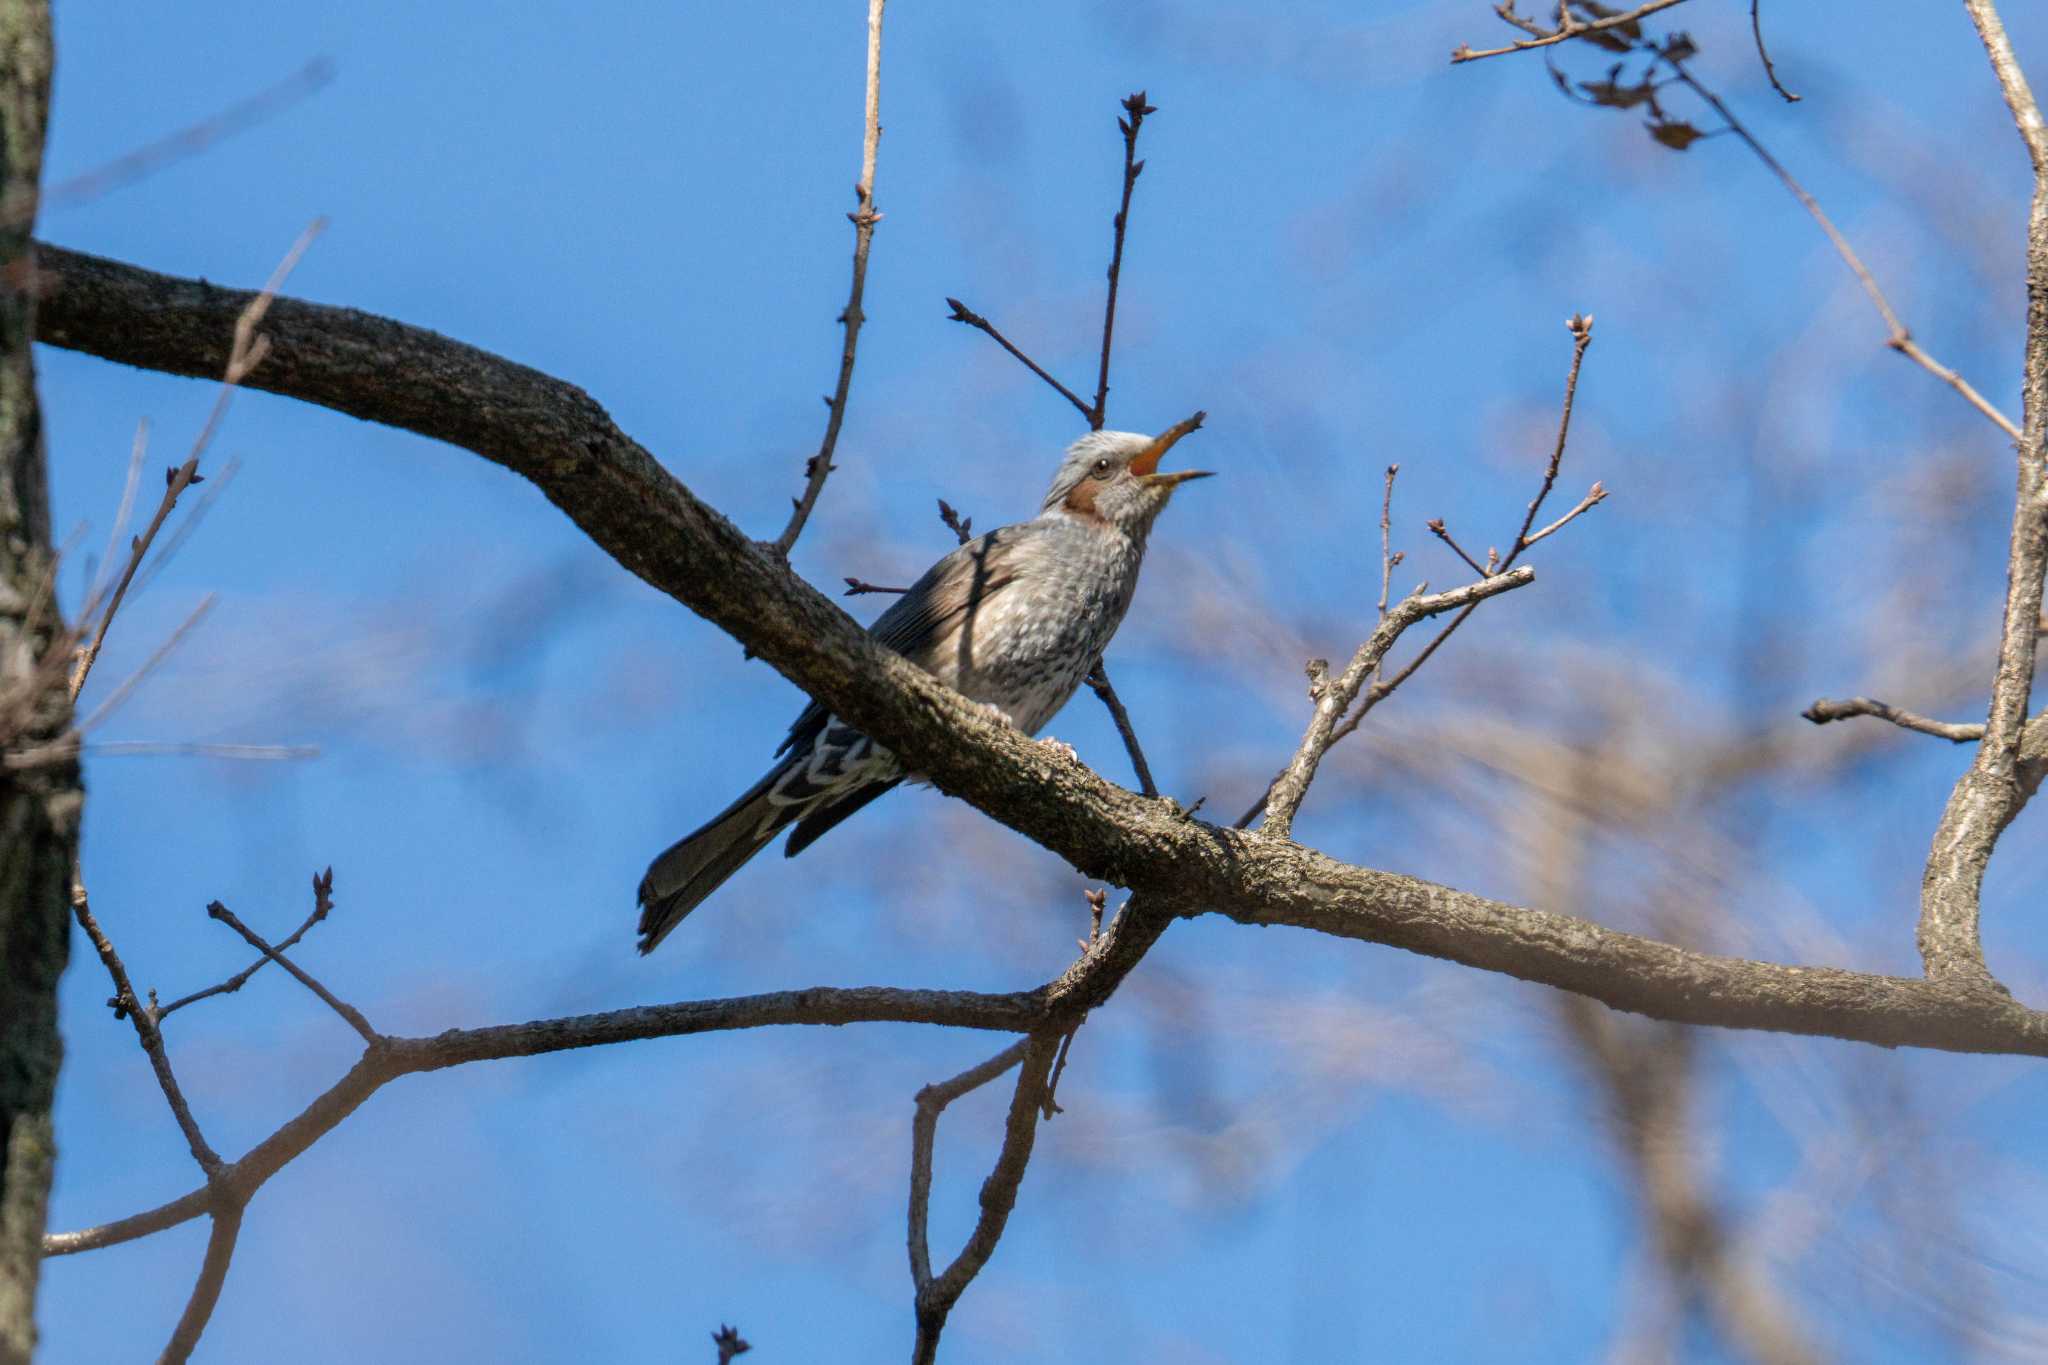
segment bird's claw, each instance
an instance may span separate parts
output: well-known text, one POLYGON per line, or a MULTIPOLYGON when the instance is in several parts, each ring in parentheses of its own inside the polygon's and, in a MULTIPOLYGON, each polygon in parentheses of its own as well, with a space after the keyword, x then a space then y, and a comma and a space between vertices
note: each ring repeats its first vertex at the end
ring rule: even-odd
POLYGON ((1054 737, 1048 736, 1040 739, 1036 742, 1069 760, 1079 762, 1078 754, 1074 747, 1054 737))

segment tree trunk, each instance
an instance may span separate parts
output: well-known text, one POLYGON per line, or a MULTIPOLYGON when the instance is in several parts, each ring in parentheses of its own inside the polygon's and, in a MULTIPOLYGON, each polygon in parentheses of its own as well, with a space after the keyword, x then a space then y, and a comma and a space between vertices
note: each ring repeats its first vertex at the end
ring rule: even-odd
MULTIPOLYGON (((56 610, 44 447, 31 348, 34 305, 31 237, 41 168, 52 61, 48 0, 0 0, 0 703, 7 717, 7 748, 17 752, 62 733, 70 718, 61 621, 56 610)), ((35 1295, 54 1154, 50 1108, 62 1052, 56 1024, 56 987, 68 950, 68 882, 75 853, 82 794, 75 762, 14 770, 0 763, 0 1365, 28 1361, 35 1343, 35 1295)))

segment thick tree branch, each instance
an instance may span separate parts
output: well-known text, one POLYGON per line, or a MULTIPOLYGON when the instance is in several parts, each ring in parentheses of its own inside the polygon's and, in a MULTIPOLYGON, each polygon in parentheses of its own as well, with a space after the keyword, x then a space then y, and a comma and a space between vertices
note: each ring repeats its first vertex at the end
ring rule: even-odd
MULTIPOLYGON (((1845 971, 1760 964, 1687 951, 1562 915, 1525 910, 1414 879, 1345 865, 1269 835, 1225 830, 1117 787, 1022 735, 871 641, 855 622, 673 479, 577 388, 456 342, 359 312, 279 299, 267 323, 273 353, 246 383, 459 444, 531 480, 622 565, 706 617, 938 784, 1064 857, 1085 876, 1158 895, 1157 914, 1217 912, 1251 925, 1285 923, 1408 949, 1588 995, 1615 1007, 1683 1022, 1820 1034, 1888 1045, 2048 1055, 2048 1019, 1993 992, 1845 971)), ((176 374, 215 374, 223 358, 223 329, 247 295, 50 247, 41 258, 50 289, 38 316, 43 340, 176 374)))

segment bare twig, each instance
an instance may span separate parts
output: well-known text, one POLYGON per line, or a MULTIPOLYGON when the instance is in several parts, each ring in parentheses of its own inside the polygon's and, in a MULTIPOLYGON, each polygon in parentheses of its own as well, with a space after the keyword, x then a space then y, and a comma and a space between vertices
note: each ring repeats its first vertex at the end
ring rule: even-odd
MULTIPOLYGON (((1608 496, 1603 485, 1597 481, 1584 499, 1568 513, 1531 535, 1530 528, 1556 482, 1567 445, 1583 359, 1592 338, 1593 316, 1575 313, 1565 322, 1574 344, 1562 402, 1558 432, 1538 493, 1527 506, 1523 522, 1505 558, 1496 563, 1490 551, 1488 566, 1482 567, 1452 539, 1439 518, 1428 523, 1429 529, 1460 555, 1467 565, 1484 576, 1496 575, 1511 568, 1528 547, 1559 530, 1608 496)), ((1356 731, 1367 714, 1414 675, 1478 608, 1477 600, 1461 609, 1392 679, 1383 679, 1384 654, 1375 662, 1370 685, 1329 737, 1325 750, 1356 731)), ((1382 515, 1382 585, 1378 608, 1379 620, 1383 625, 1392 567, 1403 557, 1391 551, 1388 528, 1393 480, 1398 466, 1389 466, 1382 515)), ((1276 787, 1272 784, 1236 821, 1233 828, 1247 829, 1273 797, 1276 787)))
POLYGON ((881 126, 879 119, 880 65, 884 0, 869 0, 864 123, 861 172, 855 187, 857 209, 847 216, 854 226, 855 236, 849 299, 840 319, 844 329, 842 351, 834 392, 828 400, 829 416, 820 447, 807 466, 807 480, 803 494, 796 501, 789 521, 772 546, 776 553, 786 557, 797 541, 816 504, 832 468, 832 460, 845 416, 855 364, 859 334, 865 320, 863 305, 865 281, 874 228, 884 216, 874 208, 874 185, 881 126))
POLYGON ((117 1016, 130 1019, 166 1100, 194 1158, 212 1183, 225 1165, 203 1135, 176 1080, 157 1022, 155 1002, 145 1005, 135 993, 120 957, 92 913, 82 879, 74 872, 72 895, 73 914, 95 949, 114 984, 115 994, 110 1002, 117 1016))
POLYGON ((965 545, 973 538, 971 518, 964 517, 942 498, 937 500, 938 514, 943 524, 954 533, 958 544, 965 545))
POLYGON ((382 1037, 356 1008, 335 996, 330 990, 250 929, 221 902, 217 900, 208 904, 207 911, 210 918, 223 922, 268 959, 272 960, 315 994, 356 1031, 366 1044, 374 1048, 382 1041, 382 1037))
POLYGON ((853 596, 869 594, 895 594, 899 595, 908 591, 907 587, 897 587, 874 584, 852 576, 846 576, 844 580, 847 586, 843 596, 853 596))
POLYGON ((1491 571, 1463 549, 1450 534, 1442 518, 1433 518, 1426 522, 1427 529, 1454 552, 1469 567, 1476 573, 1484 577, 1489 575, 1491 571))
POLYGON ((1780 81, 1766 46, 1760 23, 1760 0, 1751 0, 1751 16, 1753 37, 1756 49, 1772 88, 1788 103, 1798 103, 1802 97, 1788 90, 1780 81))
POLYGON ((107 544, 102 561, 87 592, 80 614, 82 619, 90 618, 97 610, 107 585, 105 576, 112 572, 120 546, 121 537, 126 532, 133 510, 147 451, 150 427, 149 420, 145 417, 138 420, 136 431, 131 443, 131 453, 117 510, 109 531, 107 544))
POLYGON ((278 745, 136 740, 88 741, 73 735, 50 744, 0 755, 0 765, 11 770, 26 770, 69 762, 82 752, 104 757, 204 757, 260 761, 282 761, 318 758, 320 749, 311 745, 278 745))
POLYGON ((951 319, 980 330, 997 342, 1004 350, 1057 392, 1071 404, 1087 419, 1093 420, 1093 411, 1089 405, 1009 340, 984 317, 970 310, 956 298, 947 297, 945 301, 952 310, 951 319))
POLYGON ((736 1326, 722 1324, 716 1332, 711 1335, 718 1352, 718 1365, 728 1365, 733 1358, 752 1349, 751 1345, 741 1337, 736 1326))
POLYGON ((332 909, 333 871, 331 867, 313 875, 314 908, 305 921, 269 953, 258 958, 243 970, 215 985, 184 996, 160 1008, 157 1013, 158 1022, 184 1007, 218 995, 235 993, 276 955, 280 955, 295 947, 308 931, 327 917, 332 909))
POLYGON ((1145 163, 1135 159, 1135 149, 1144 118, 1157 110, 1147 103, 1145 91, 1137 91, 1121 102, 1126 114, 1117 121, 1124 145, 1124 164, 1120 205, 1113 221, 1113 249, 1107 273, 1107 287, 1096 393, 1089 414, 1090 429, 1100 430, 1105 422, 1114 329, 1121 269, 1129 214, 1135 184, 1143 172, 1145 163))
POLYGON ((79 649, 69 681, 69 699, 75 703, 104 643, 107 634, 140 565, 156 535, 184 490, 204 478, 197 473, 198 458, 195 454, 178 467, 167 470, 166 490, 146 530, 132 542, 129 556, 106 607, 93 630, 91 639, 79 649))
POLYGON ((1817 725, 1855 717, 1867 716, 1882 719, 1902 728, 1959 743, 1971 743, 1982 739, 1985 727, 1981 724, 1950 723, 1934 720, 1871 698, 1855 697, 1844 700, 1819 698, 1801 713, 1802 717, 1817 725))
POLYGON ((1754 153, 1818 224, 1868 296, 1889 330, 1885 345, 1912 360, 1950 387, 2015 441, 2023 439, 2021 429, 1954 370, 1938 362, 1917 343, 1864 263, 1816 200, 1766 148, 1716 94, 1694 78, 1681 57, 1652 45, 1650 49, 1669 65, 1677 79, 1715 110, 1727 127, 1754 153))
POLYGON ((69 699, 75 703, 103 645, 114 618, 148 550, 184 489, 205 481, 197 471, 200 460, 224 416, 233 392, 268 354, 268 340, 256 331, 279 289, 315 238, 325 229, 325 219, 317 219, 304 230, 274 270, 266 285, 252 298, 238 316, 234 326, 234 337, 217 397, 184 463, 166 471, 166 491, 146 531, 132 542, 130 554, 111 597, 94 628, 89 642, 80 649, 69 682, 69 699))
POLYGON ((1608 15, 1588 21, 1579 19, 1571 13, 1568 4, 1560 4, 1557 29, 1548 30, 1515 14, 1513 0, 1496 5, 1496 13, 1504 20, 1536 36, 1493 49, 1477 50, 1461 44, 1450 56, 1454 64, 1550 46, 1577 38, 1634 25, 1647 16, 1680 4, 1684 0, 1653 0, 1627 12, 1608 15))
POLYGON ((1339 678, 1322 680, 1308 729, 1294 758, 1274 781, 1265 805, 1264 832, 1282 839, 1290 837, 1292 818, 1303 800, 1324 752, 1333 741, 1331 733, 1381 659, 1409 626, 1426 617, 1471 606, 1493 596, 1527 585, 1534 580, 1534 570, 1524 567, 1438 594, 1412 593, 1394 606, 1362 645, 1339 678))
POLYGON ((1111 684, 1104 659, 1099 657, 1084 680, 1107 708, 1130 757, 1144 796, 1156 798, 1159 793, 1126 709, 1111 684))
POLYGON ((147 677, 164 661, 203 620, 218 600, 218 594, 209 592, 138 668, 113 689, 86 719, 76 725, 75 730, 81 734, 90 732, 110 717, 134 692, 147 677))
POLYGON ((1041 1111, 1041 1100, 1058 1041, 1055 1034, 1034 1034, 952 1081, 920 1092, 913 1124, 913 1165, 910 1222, 910 1240, 917 1332, 912 1361, 925 1365, 936 1359, 937 1343, 953 1305, 992 1255, 1006 1224, 1031 1155, 1041 1111), (926 1234, 932 1157, 939 1112, 951 1101, 1022 1063, 1006 1122, 1004 1140, 994 1166, 980 1193, 981 1214, 961 1251, 942 1273, 932 1275, 926 1234))
MULTIPOLYGON (((1573 339, 1573 350, 1564 393, 1557 436, 1538 493, 1528 505, 1524 520, 1513 541, 1506 563, 1511 566, 1520 553, 1541 536, 1531 537, 1529 532, 1558 477, 1566 448, 1583 359, 1593 337, 1593 316, 1575 313, 1567 321, 1566 326, 1573 339)), ((1563 524, 1567 517, 1541 534, 1547 534, 1563 524)))
POLYGON ((170 1340, 159 1358, 160 1365, 176 1365, 189 1359, 205 1329, 215 1308, 234 1253, 243 1216, 243 1205, 231 1198, 223 1198, 211 1212, 211 1231, 201 1270, 184 1310, 170 1340))
POLYGON ((1603 483, 1596 481, 1584 498, 1564 515, 1522 540, 1521 548, 1526 548, 1557 532, 1576 518, 1604 501, 1608 495, 1603 483))

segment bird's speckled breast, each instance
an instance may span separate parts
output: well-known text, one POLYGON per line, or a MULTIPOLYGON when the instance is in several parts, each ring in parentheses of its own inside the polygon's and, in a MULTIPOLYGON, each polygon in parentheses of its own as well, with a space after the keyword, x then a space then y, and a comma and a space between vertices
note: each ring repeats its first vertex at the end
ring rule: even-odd
POLYGON ((1113 526, 1052 514, 1029 524, 1009 566, 1016 579, 974 610, 971 625, 946 657, 936 660, 935 674, 965 696, 1001 708, 1018 728, 1035 735, 1070 698, 1118 628, 1133 598, 1143 554, 1142 544, 1113 526))

